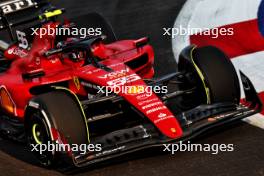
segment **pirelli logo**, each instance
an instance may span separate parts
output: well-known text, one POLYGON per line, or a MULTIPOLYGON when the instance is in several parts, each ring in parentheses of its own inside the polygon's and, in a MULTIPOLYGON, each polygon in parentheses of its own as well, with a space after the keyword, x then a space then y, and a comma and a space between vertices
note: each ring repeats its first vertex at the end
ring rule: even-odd
POLYGON ((36 5, 34 1, 32 0, 12 0, 10 1, 5 1, 0 3, 0 7, 2 8, 4 14, 8 14, 14 12, 28 8, 33 6, 36 5))

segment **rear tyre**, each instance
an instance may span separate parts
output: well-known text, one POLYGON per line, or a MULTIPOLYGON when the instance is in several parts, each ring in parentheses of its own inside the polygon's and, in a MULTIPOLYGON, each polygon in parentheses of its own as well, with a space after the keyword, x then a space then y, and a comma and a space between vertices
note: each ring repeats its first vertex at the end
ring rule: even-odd
MULTIPOLYGON (((86 144, 89 142, 87 125, 80 108, 78 103, 70 93, 66 93, 63 91, 55 91, 40 95, 31 100, 31 101, 26 112, 26 119, 25 123, 28 145, 32 148, 33 145, 50 144, 54 144, 57 137, 56 133, 58 133, 60 138, 64 143, 69 144, 75 144, 79 145, 82 144, 86 144)), ((66 162, 72 162, 65 164, 73 165, 71 157, 67 151, 63 152, 53 150, 54 151, 48 151, 48 150, 41 153, 38 151, 33 151, 33 153, 40 163, 45 166, 50 167, 55 167, 59 164, 59 159, 63 153, 63 158, 66 154, 69 160, 66 162)), ((66 161, 62 163, 64 164, 66 161)))
POLYGON ((228 57, 219 49, 213 46, 209 46, 198 48, 194 46, 189 46, 183 50, 180 56, 178 65, 179 71, 183 72, 184 71, 188 72, 187 78, 186 78, 189 84, 188 86, 196 86, 197 90, 194 98, 193 96, 191 100, 195 99, 195 102, 199 104, 211 104, 215 103, 224 102, 239 103, 240 99, 240 89, 239 80, 235 69, 232 63, 228 57))

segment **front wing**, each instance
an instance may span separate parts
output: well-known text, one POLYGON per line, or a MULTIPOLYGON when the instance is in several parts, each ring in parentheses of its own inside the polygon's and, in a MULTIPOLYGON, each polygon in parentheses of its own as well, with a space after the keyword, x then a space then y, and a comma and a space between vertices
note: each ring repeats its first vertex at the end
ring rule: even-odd
POLYGON ((240 73, 245 95, 245 99, 238 105, 227 103, 220 103, 209 105, 201 105, 195 108, 182 113, 177 116, 183 130, 183 135, 179 138, 175 139, 171 139, 161 134, 155 126, 149 123, 137 125, 133 127, 119 130, 105 135, 93 141, 94 145, 98 143, 104 144, 101 152, 88 152, 82 155, 73 155, 72 158, 76 167, 90 166, 96 163, 113 159, 130 153, 149 148, 161 146, 164 144, 174 143, 178 143, 181 141, 186 141, 206 131, 231 122, 248 117, 260 112, 262 108, 262 104, 252 83, 241 71, 240 73))

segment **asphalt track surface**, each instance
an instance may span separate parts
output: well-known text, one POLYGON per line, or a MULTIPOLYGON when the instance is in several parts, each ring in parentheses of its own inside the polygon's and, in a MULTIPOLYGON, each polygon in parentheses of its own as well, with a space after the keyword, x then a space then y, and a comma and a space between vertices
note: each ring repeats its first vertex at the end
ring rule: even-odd
MULTIPOLYGON (((264 131, 260 129, 242 122, 238 122, 215 131, 199 137, 192 143, 211 144, 234 144, 235 148, 234 152, 223 152, 216 155, 205 152, 178 152, 173 155, 169 153, 162 152, 162 149, 149 152, 139 152, 128 160, 121 161, 101 167, 97 168, 82 170, 74 175, 81 176, 124 176, 145 176, 149 175, 156 176, 188 176, 199 175, 197 176, 212 175, 223 176, 264 175, 264 131)), ((156 62, 157 74, 160 75, 174 70, 176 65, 172 57, 171 48, 169 39, 161 37, 162 27, 168 27, 172 26, 179 10, 184 2, 184 0, 156 0, 146 1, 142 4, 142 0, 127 1, 111 0, 98 0, 94 1, 80 0, 71 1, 63 1, 63 5, 68 11, 67 15, 71 17, 86 13, 88 11, 98 11, 108 18, 112 23, 119 38, 135 38, 147 35, 151 37, 151 42, 154 46, 156 53, 156 62)), ((39 166, 24 145, 8 140, 0 138, 0 176, 59 176, 64 174, 57 171, 49 170, 43 168, 39 166)), ((62 6, 62 1, 54 1, 60 6, 62 6)))

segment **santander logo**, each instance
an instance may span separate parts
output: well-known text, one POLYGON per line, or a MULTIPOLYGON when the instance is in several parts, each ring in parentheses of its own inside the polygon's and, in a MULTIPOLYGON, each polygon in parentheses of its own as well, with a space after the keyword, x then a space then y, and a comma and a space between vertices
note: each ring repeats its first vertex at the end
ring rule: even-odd
POLYGON ((164 113, 161 113, 157 116, 160 118, 162 118, 166 116, 168 115, 164 113))

